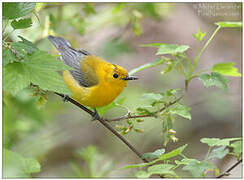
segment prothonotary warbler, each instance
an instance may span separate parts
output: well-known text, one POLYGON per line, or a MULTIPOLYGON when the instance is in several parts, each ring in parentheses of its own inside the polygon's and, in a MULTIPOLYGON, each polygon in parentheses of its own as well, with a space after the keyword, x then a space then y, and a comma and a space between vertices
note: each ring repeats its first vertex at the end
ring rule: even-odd
POLYGON ((68 88, 72 93, 72 97, 82 105, 91 107, 95 109, 94 118, 99 117, 95 108, 107 105, 113 101, 122 91, 127 84, 127 80, 136 80, 136 77, 129 76, 127 71, 119 65, 113 64, 110 63, 97 56, 93 55, 88 52, 84 50, 77 50, 73 49, 68 41, 60 37, 48 36, 48 38, 57 49, 61 55, 61 59, 66 65, 70 66, 75 70, 65 70, 62 74, 65 82, 68 88))

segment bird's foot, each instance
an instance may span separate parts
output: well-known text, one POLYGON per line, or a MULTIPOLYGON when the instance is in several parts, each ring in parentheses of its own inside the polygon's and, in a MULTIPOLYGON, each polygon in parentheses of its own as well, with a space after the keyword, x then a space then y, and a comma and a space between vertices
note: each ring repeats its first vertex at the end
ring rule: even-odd
POLYGON ((101 118, 98 113, 96 109, 95 108, 92 116, 92 121, 93 121, 97 120, 101 118))
POLYGON ((64 95, 63 98, 63 102, 67 102, 69 97, 68 95, 64 95))

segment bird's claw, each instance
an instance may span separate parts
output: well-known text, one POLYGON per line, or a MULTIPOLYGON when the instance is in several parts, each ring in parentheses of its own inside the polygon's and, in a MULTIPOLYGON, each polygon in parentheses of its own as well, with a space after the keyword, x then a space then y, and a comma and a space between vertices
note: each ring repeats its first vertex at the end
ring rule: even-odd
POLYGON ((68 95, 64 95, 63 98, 63 102, 67 102, 69 97, 68 95))
POLYGON ((100 119, 100 117, 96 109, 95 108, 92 116, 92 121, 94 121, 100 119))

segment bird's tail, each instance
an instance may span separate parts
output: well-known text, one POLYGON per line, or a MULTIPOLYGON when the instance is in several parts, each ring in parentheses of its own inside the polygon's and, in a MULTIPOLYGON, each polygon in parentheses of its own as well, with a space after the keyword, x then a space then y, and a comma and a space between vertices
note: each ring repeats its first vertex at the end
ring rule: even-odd
POLYGON ((61 55, 62 57, 62 59, 65 63, 66 64, 72 67, 74 67, 74 62, 76 65, 77 61, 79 65, 79 61, 76 60, 80 59, 79 60, 83 57, 89 54, 88 52, 81 50, 76 50, 72 48, 70 42, 60 37, 55 37, 50 35, 48 38, 57 49, 61 55))

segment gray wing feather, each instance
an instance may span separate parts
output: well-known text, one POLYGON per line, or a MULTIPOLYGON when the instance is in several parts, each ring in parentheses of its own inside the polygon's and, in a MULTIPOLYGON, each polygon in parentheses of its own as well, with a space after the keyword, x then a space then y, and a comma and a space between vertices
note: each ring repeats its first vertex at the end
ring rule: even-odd
POLYGON ((83 79, 83 75, 80 69, 80 61, 86 56, 90 54, 86 51, 82 50, 76 50, 72 48, 70 42, 60 37, 48 36, 48 38, 57 49, 61 55, 61 58, 62 60, 65 64, 74 68, 74 70, 70 70, 70 72, 75 79, 76 80, 78 81, 81 86, 89 87, 89 84, 83 79))

